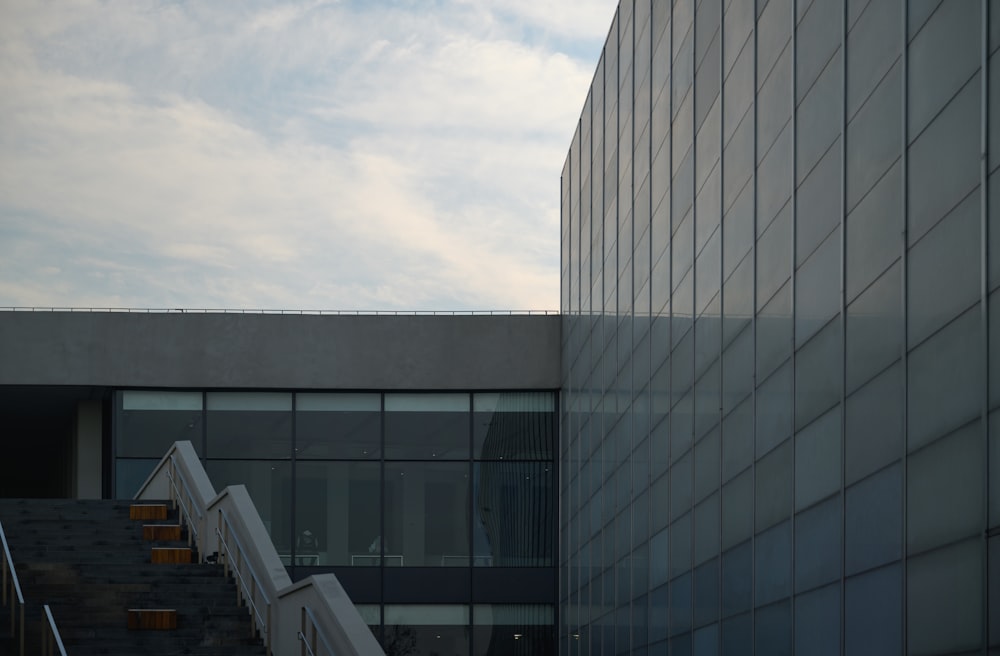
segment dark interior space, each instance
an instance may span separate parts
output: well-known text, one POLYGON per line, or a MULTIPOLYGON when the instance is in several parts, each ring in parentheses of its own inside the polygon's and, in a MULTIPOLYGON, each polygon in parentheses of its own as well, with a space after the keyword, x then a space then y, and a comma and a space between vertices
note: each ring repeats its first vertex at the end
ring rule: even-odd
POLYGON ((104 399, 105 393, 102 388, 72 387, 0 386, 0 488, 0 498, 67 498, 72 496, 72 479, 73 445, 77 405, 80 401, 104 399))

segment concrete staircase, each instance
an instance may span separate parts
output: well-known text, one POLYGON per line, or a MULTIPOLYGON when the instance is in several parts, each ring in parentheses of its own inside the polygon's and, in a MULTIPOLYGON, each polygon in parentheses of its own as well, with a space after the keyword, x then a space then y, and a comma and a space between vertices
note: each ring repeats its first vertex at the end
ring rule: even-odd
MULTIPOLYGON (((49 604, 69 656, 107 655, 152 656, 169 654, 259 656, 265 653, 262 643, 252 632, 248 609, 238 607, 236 585, 225 578, 221 564, 197 564, 197 556, 188 547, 185 534, 178 527, 177 514, 166 506, 138 510, 121 501, 29 500, 0 500, 0 519, 3 523, 26 602, 28 619, 26 653, 37 653, 41 632, 41 605, 49 604)), ((0 652, 5 646, 0 633, 0 652)))

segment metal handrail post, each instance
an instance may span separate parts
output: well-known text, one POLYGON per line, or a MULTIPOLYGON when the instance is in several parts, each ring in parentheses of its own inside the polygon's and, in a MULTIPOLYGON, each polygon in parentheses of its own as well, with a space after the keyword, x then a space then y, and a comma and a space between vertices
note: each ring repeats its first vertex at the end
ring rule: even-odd
POLYGON ((300 631, 299 635, 301 644, 300 649, 300 656, 306 656, 306 645, 304 637, 305 637, 306 623, 306 616, 305 607, 303 606, 300 610, 300 631))
POLYGON ((266 651, 269 656, 272 654, 272 642, 271 640, 272 632, 269 627, 272 627, 272 604, 268 601, 266 610, 267 620, 267 626, 265 642, 266 651))

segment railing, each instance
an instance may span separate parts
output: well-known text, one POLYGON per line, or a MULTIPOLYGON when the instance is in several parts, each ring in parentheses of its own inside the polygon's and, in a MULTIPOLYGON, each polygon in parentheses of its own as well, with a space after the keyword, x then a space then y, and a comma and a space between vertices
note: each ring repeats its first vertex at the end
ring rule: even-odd
POLYGON ((42 652, 43 656, 55 656, 57 647, 59 656, 67 656, 67 654, 48 604, 43 606, 46 622, 43 622, 42 633, 42 652))
POLYGON ((297 636, 301 644, 300 656, 319 656, 317 640, 322 645, 326 656, 336 656, 334 651, 320 629, 315 616, 310 608, 306 606, 301 606, 301 616, 300 629, 297 636))
POLYGON ((322 646, 332 656, 385 656, 383 651, 333 573, 314 575, 293 583, 245 486, 233 484, 217 494, 191 442, 182 441, 174 444, 149 476, 136 495, 136 500, 177 499, 197 543, 199 557, 223 564, 226 574, 232 571, 237 583, 237 601, 249 607, 255 632, 266 641, 268 654, 290 655, 300 651, 301 608, 309 606, 317 637, 303 631, 315 645, 314 650, 322 646))
POLYGON ((3 547, 4 557, 2 568, 2 598, 4 606, 10 605, 10 628, 12 636, 18 636, 20 656, 24 656, 25 624, 25 602, 14 566, 12 557, 2 524, 0 522, 0 541, 3 547), (15 611, 19 606, 20 612, 15 611), (16 630, 20 624, 20 630, 16 630), (19 614, 19 621, 16 620, 19 614))
POLYGON ((85 307, 4 306, 2 306, 0 311, 27 312, 65 312, 100 313, 210 314, 265 314, 288 315, 338 315, 411 316, 457 316, 478 315, 493 316, 526 315, 560 315, 559 310, 309 310, 263 309, 201 308, 134 308, 112 307, 103 308, 85 307))
MULTIPOLYGON (((170 498, 175 509, 179 506, 188 529, 188 546, 198 545, 198 528, 201 524, 203 517, 202 511, 197 505, 182 470, 177 468, 175 456, 170 454, 170 465, 167 471, 167 475, 170 487, 170 498), (198 522, 194 521, 190 514, 192 508, 198 513, 198 522), (183 490, 177 488, 177 479, 179 479, 183 490), (181 496, 182 491, 184 496, 181 496)), ((204 555, 201 548, 197 548, 199 563, 203 562, 204 555)))
POLYGON ((260 580, 249 561, 237 534, 233 531, 225 511, 219 507, 219 526, 215 529, 221 546, 219 557, 224 565, 224 571, 227 576, 231 570, 237 579, 237 603, 248 603, 251 609, 251 617, 254 630, 264 637, 265 645, 269 654, 271 653, 271 603, 260 580), (229 544, 231 540, 236 545, 235 563, 232 562, 233 551, 229 544), (257 604, 258 596, 265 607, 263 614, 257 604), (244 566, 249 574, 250 582, 245 578, 242 571, 244 566))

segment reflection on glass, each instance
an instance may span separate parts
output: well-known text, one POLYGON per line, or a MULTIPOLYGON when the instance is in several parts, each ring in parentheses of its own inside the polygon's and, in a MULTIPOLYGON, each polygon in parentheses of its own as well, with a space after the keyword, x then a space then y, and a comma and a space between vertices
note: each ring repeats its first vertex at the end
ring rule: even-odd
POLYGON ((552 468, 551 463, 535 462, 483 462, 474 464, 473 506, 474 518, 474 566, 513 566, 524 567, 551 566, 554 547, 555 510, 552 468))
POLYGON ((385 624, 383 647, 387 656, 412 656, 433 654, 437 656, 467 656, 469 648, 469 607, 462 605, 387 605, 384 608, 385 624))
POLYGON ((290 393, 211 392, 206 395, 208 431, 208 456, 214 458, 261 458, 278 459, 291 457, 292 397, 290 393))
POLYGON ((469 463, 407 462, 385 464, 385 534, 382 544, 386 565, 415 566, 469 566, 469 463))
POLYGON ((375 566, 379 564, 380 552, 380 464, 364 462, 300 462, 297 467, 295 484, 296 498, 294 561, 295 565, 338 565, 375 566))
POLYGON ((431 459, 444 460, 467 459, 469 455, 469 414, 470 406, 468 394, 400 394, 385 395, 385 458, 390 459, 431 459))
POLYGON ((473 606, 473 656, 544 656, 555 653, 554 610, 551 605, 489 604, 473 606))
POLYGON ((121 392, 121 413, 117 436, 116 455, 120 457, 162 457, 175 441, 189 440, 200 455, 202 444, 202 392, 138 391, 129 390, 121 392))
POLYGON ((154 459, 117 459, 115 465, 115 499, 131 499, 146 480, 160 460, 158 457, 154 459))
POLYGON ((302 393, 296 395, 296 458, 306 458, 379 459, 381 451, 380 424, 381 402, 379 393, 359 394, 352 393, 336 394, 302 393))
POLYGON ((553 458, 555 433, 555 395, 550 392, 504 392, 500 393, 478 393, 473 396, 474 458, 488 460, 519 459, 526 460, 544 460, 553 458))
POLYGON ((210 460, 205 463, 206 471, 214 488, 220 492, 229 485, 244 484, 278 552, 286 555, 286 562, 291 556, 291 464, 287 461, 210 460))

